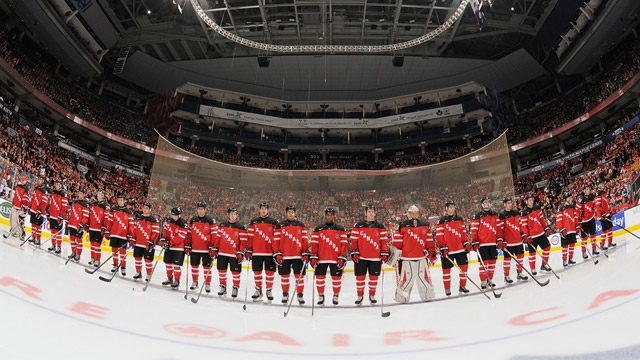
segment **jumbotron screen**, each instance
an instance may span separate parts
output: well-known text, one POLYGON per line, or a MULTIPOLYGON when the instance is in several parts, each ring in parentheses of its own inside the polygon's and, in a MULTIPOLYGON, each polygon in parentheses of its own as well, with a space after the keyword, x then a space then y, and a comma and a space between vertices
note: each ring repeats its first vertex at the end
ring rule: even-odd
POLYGON ((395 229, 398 223, 406 217, 406 209, 413 204, 419 206, 423 218, 433 220, 444 213, 444 203, 449 200, 455 201, 458 213, 466 220, 478 211, 480 198, 486 195, 494 200, 494 206, 501 206, 502 198, 514 195, 514 189, 506 135, 502 134, 488 145, 465 156, 447 162, 424 166, 389 170, 274 170, 231 165, 197 156, 178 147, 161 137, 158 142, 149 191, 149 198, 159 216, 167 216, 172 207, 180 205, 187 220, 196 214, 196 203, 203 200, 208 206, 208 213, 218 221, 225 218, 227 208, 237 208, 241 221, 248 223, 251 218, 258 215, 258 205, 266 201, 270 206, 270 215, 278 219, 284 219, 286 205, 294 205, 297 209, 297 217, 310 229, 323 222, 323 210, 328 207, 335 207, 337 214, 336 221, 349 229, 357 221, 363 218, 365 206, 371 204, 377 207, 377 220, 395 229))

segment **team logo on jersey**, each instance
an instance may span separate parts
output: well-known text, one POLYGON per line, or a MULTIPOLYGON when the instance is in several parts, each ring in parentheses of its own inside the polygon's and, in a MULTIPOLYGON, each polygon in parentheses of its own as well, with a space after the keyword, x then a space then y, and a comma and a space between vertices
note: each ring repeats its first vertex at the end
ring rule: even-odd
POLYGON ((337 241, 339 238, 339 234, 335 234, 335 236, 334 236, 337 241))
POLYGON ((209 225, 205 225, 205 227, 204 228, 207 233, 209 230, 210 230, 209 225))
POLYGON ((422 235, 426 235, 426 230, 424 229, 422 229, 422 235))
POLYGON ((239 231, 235 231, 234 233, 234 237, 235 235, 237 237, 239 233, 237 232, 239 231))
POLYGON ((302 235, 300 234, 302 233, 300 229, 298 229, 297 232, 298 235, 302 235))
POLYGON ((151 224, 147 223, 147 226, 146 226, 149 231, 151 228, 151 224))

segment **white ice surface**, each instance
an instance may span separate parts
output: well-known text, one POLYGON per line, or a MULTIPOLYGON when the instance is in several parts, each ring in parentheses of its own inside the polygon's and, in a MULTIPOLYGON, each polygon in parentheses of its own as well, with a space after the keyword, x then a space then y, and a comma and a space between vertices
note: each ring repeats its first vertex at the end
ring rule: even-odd
MULTIPOLYGON (((470 296, 445 298, 440 267, 432 268, 431 273, 435 281, 437 299, 428 303, 417 302, 417 293, 412 294, 413 304, 399 306, 392 300, 395 289, 395 273, 386 271, 384 288, 385 310, 392 313, 387 319, 380 316, 381 291, 378 287, 378 306, 355 308, 355 279, 353 273, 345 274, 338 308, 328 304, 311 314, 311 272, 307 277, 304 308, 294 304, 288 317, 283 318, 284 306, 280 304, 281 291, 277 275, 274 304, 248 302, 246 311, 242 310, 246 281, 244 269, 239 298, 233 301, 217 298, 217 273, 214 269, 213 295, 203 295, 197 305, 185 299, 185 266, 180 291, 164 290, 159 284, 165 277, 164 265, 160 263, 147 293, 133 292, 144 285, 131 279, 134 272, 133 258, 129 258, 126 279, 118 276, 109 284, 97 278, 110 275, 102 271, 92 275, 86 273, 83 266, 73 263, 63 266, 70 244, 63 242, 63 257, 57 257, 28 244, 21 248, 17 239, 0 240, 0 359, 157 359, 240 358, 244 359, 361 358, 458 358, 491 359, 533 357, 640 358, 640 240, 629 236, 618 236, 618 248, 609 252, 609 259, 600 255, 598 266, 590 260, 583 262, 578 249, 575 254, 578 264, 566 270, 562 268, 559 250, 552 253, 551 263, 561 279, 539 273, 539 280, 551 279, 549 286, 541 287, 531 280, 504 288, 502 277, 502 260, 498 264, 495 278, 502 298, 487 300, 469 282, 470 296)), ((479 283, 477 263, 469 267, 471 277, 479 283)), ((86 247, 80 264, 87 264, 90 251, 86 247)), ((457 289, 457 272, 453 270, 452 288, 457 289)), ((326 303, 330 303, 331 287, 328 280, 326 303)), ((512 279, 515 274, 515 263, 512 267, 512 279)))

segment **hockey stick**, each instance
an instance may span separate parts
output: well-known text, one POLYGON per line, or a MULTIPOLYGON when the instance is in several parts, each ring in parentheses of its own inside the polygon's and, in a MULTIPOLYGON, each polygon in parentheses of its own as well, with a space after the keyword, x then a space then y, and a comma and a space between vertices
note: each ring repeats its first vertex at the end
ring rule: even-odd
POLYGON ((85 268, 85 272, 86 272, 89 274, 93 274, 96 272, 105 264, 114 256, 114 253, 112 253, 108 258, 97 267, 96 268, 91 270, 87 268, 85 268))
POLYGON ((599 262, 600 261, 596 259, 591 252, 588 247, 588 245, 585 245, 585 249, 589 256, 592 260, 594 263, 594 265, 597 265, 599 262))
POLYGON ((550 269, 553 274, 554 274, 557 279, 561 279, 560 278, 557 274, 544 258, 543 256, 536 251, 535 253, 540 257, 543 264, 550 269))
POLYGON ((247 262, 248 265, 246 275, 245 294, 245 298, 243 306, 243 310, 246 311, 247 305, 248 296, 249 278, 249 265, 251 262, 249 259, 247 262))
POLYGON ((528 274, 533 278, 536 283, 542 287, 543 287, 549 284, 550 280, 548 279, 544 282, 540 282, 520 261, 510 252, 505 247, 504 251, 508 254, 509 254, 512 259, 528 274))
MULTIPOLYGON (((160 253, 158 254, 158 258, 155 263, 150 274, 149 275, 149 279, 144 286, 141 291, 144 292, 146 291, 148 287, 151 282, 151 278, 155 271, 155 269, 160 260, 161 257, 164 250, 164 247, 162 247, 160 253)), ((138 291, 138 288, 137 290, 134 286, 133 291, 138 291)))
MULTIPOLYGON (((45 244, 50 241, 56 236, 61 233, 64 229, 64 228, 54 234, 50 234, 52 235, 46 240, 40 244, 40 248, 45 244)), ((34 247, 33 251, 35 252, 38 248, 39 247, 34 247)))
POLYGON ((458 264, 453 261, 450 257, 446 256, 444 257, 450 262, 458 269, 461 274, 464 274, 467 279, 484 295, 487 299, 491 300, 491 298, 487 295, 485 291, 480 288, 468 275, 468 274, 461 269, 458 265, 458 264))
POLYGON ((636 238, 640 240, 640 237, 627 229, 624 227, 619 226, 615 224, 610 220, 607 221, 609 221, 615 226, 616 226, 622 229, 636 238))
POLYGON ((382 271, 381 282, 382 280, 381 289, 381 317, 385 318, 390 316, 390 311, 384 312, 384 274, 385 276, 384 263, 382 267, 382 271))
MULTIPOLYGON (((126 258, 129 254, 128 250, 125 254, 125 257, 121 260, 120 260, 118 265, 115 270, 112 274, 110 278, 105 278, 107 277, 100 276, 99 279, 106 282, 111 282, 113 279, 117 274, 119 269, 121 268, 122 264, 126 259, 126 258)), ((120 248, 119 248, 117 252, 111 254, 114 255, 118 253, 119 253, 120 249, 125 248, 124 246, 120 248)))
POLYGON ((191 300, 192 303, 197 304, 204 288, 206 283, 206 281, 201 285, 199 293, 196 299, 192 297, 191 300))
POLYGON ((188 299, 189 281, 189 277, 190 259, 190 255, 187 255, 187 263, 186 268, 187 266, 186 277, 186 285, 184 299, 186 300, 188 299))
POLYGON ((500 298, 502 295, 502 293, 496 293, 494 287, 490 278, 488 270, 484 264, 483 260, 479 251, 476 251, 478 258, 479 262, 484 270, 485 273, 488 281, 487 281, 492 291, 495 298, 500 298))
POLYGON ((20 247, 21 247, 31 239, 32 239, 34 234, 33 233, 23 241, 20 245, 20 247))
POLYGON ((315 306, 315 297, 316 279, 316 270, 314 267, 314 272, 312 284, 312 317, 314 316, 315 306))
MULTIPOLYGON (((302 269, 300 274, 297 280, 296 281, 294 289, 297 294, 297 290, 300 281, 306 273, 306 266, 308 262, 306 261, 302 264, 302 269)), ((284 313, 284 317, 288 317, 287 316, 289 312, 295 296, 292 296, 287 307, 287 309, 284 313)))
POLYGON ((597 241, 596 241, 592 244, 596 245, 596 247, 600 250, 602 255, 603 255, 607 258, 609 258, 609 257, 606 253, 604 249, 599 245, 597 241))

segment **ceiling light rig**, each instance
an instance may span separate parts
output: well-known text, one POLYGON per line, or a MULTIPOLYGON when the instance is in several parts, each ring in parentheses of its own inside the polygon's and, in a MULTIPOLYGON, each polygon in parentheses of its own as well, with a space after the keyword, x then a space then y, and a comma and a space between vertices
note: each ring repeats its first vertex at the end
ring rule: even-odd
POLYGON ((190 0, 191 3, 198 17, 214 31, 221 36, 242 45, 264 51, 286 53, 376 53, 397 51, 407 49, 427 42, 435 38, 443 33, 453 25, 460 17, 471 0, 462 0, 455 12, 440 26, 426 34, 414 39, 407 41, 393 44, 383 45, 372 45, 368 46, 362 45, 280 45, 263 43, 247 39, 230 32, 224 29, 205 13, 197 0, 190 0))

